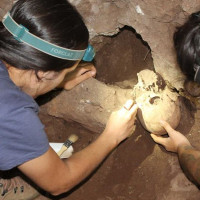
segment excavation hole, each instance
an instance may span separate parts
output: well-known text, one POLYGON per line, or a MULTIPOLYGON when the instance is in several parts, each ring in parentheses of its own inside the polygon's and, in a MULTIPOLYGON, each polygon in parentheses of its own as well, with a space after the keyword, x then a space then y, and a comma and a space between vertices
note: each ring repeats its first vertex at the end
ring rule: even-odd
POLYGON ((108 84, 116 84, 122 87, 133 87, 133 85, 137 83, 137 73, 143 69, 147 69, 154 70, 152 57, 151 55, 151 51, 147 43, 143 41, 141 37, 137 34, 133 28, 127 26, 121 30, 117 35, 110 37, 105 37, 101 36, 95 39, 94 43, 98 51, 97 51, 95 59, 95 65, 97 69, 97 75, 96 77, 98 80, 108 84))

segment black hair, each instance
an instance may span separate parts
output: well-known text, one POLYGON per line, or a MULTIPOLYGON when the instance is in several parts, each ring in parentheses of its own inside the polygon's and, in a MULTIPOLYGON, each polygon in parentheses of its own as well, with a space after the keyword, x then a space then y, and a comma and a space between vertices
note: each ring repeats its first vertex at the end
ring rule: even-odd
POLYGON ((190 15, 188 20, 186 21, 184 25, 178 28, 177 30, 174 34, 174 43, 177 55, 177 59, 181 69, 186 76, 189 80, 194 80, 195 72, 194 68, 196 64, 200 66, 200 11, 190 15))
MULTIPOLYGON (((85 25, 81 16, 75 8, 66 0, 19 0, 12 8, 10 12, 12 18, 19 24, 21 24, 27 28, 29 32, 49 42, 54 44, 65 48, 81 50, 86 49, 88 45, 89 35, 87 27, 85 25)), ((6 29, 0 21, 0 59, 17 68, 27 70, 31 69, 36 71, 60 71, 63 69, 71 67, 75 64, 75 61, 66 60, 57 58, 44 53, 25 44, 16 40, 6 29)))

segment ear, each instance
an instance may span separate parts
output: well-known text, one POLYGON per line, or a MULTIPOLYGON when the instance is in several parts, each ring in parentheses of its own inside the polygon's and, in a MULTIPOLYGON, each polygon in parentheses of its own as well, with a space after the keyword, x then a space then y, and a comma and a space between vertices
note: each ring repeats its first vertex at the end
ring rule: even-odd
POLYGON ((45 79, 50 80, 54 78, 55 78, 55 77, 57 73, 58 72, 50 71, 45 72, 41 71, 37 71, 39 72, 37 74, 40 79, 43 80, 45 79))

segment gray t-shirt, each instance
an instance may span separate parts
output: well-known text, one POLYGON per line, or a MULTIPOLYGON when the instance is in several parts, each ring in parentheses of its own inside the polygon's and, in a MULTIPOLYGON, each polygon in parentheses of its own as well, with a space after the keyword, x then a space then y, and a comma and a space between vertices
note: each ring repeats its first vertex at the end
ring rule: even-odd
POLYGON ((38 112, 39 108, 37 104, 34 99, 22 91, 15 85, 9 77, 7 69, 4 64, 0 60, 0 170, 8 170, 13 168, 25 162, 33 159, 42 155, 48 150, 49 146, 48 140, 44 130, 44 127, 40 120, 38 116, 38 112))

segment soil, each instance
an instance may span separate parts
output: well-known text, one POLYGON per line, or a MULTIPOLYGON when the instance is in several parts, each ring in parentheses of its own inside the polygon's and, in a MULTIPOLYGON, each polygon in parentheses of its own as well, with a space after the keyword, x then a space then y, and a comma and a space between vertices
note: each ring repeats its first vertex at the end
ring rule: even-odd
MULTIPOLYGON (((136 121, 136 129, 134 133, 130 138, 123 142, 114 150, 110 154, 92 174, 85 180, 71 191, 59 197, 47 197, 42 195, 36 200, 58 199, 77 200, 195 200, 200 199, 200 193, 196 186, 191 183, 185 176, 180 168, 176 154, 166 152, 162 147, 155 144, 151 138, 149 133, 142 127, 139 121, 136 121)), ((134 82, 136 83, 136 73, 146 68, 153 70, 153 66, 151 56, 149 49, 133 31, 127 28, 113 38, 102 38, 102 43, 98 44, 94 42, 98 51, 96 57, 96 65, 98 73, 96 78, 108 84, 113 83, 122 87, 132 87, 134 82)), ((94 140, 99 135, 84 128, 79 124, 75 122, 70 122, 47 115, 45 106, 41 106, 40 117, 46 128, 46 131, 50 142, 64 142, 69 135, 74 133, 79 135, 79 140, 73 145, 75 152, 84 148, 94 140)), ((193 145, 198 148, 200 143, 199 131, 200 111, 192 103, 181 97, 181 121, 177 129, 181 132, 186 135, 193 145)))

